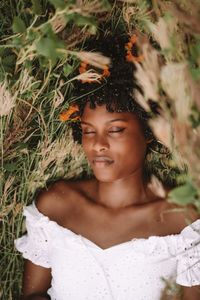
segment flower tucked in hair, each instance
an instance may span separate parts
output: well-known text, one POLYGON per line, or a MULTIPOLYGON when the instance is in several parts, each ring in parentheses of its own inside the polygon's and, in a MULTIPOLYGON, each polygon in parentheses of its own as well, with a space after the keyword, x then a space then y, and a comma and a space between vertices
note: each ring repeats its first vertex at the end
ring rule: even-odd
POLYGON ((125 48, 127 51, 126 60, 129 62, 140 62, 144 59, 143 55, 135 56, 132 54, 132 49, 134 44, 136 44, 137 38, 138 37, 134 34, 129 40, 129 42, 125 44, 125 48))
MULTIPOLYGON (((87 71, 87 69, 88 63, 86 61, 82 61, 84 62, 81 62, 79 69, 80 74, 81 74, 87 71)), ((109 69, 107 65, 104 65, 103 72, 101 76, 100 80, 104 78, 105 77, 109 77, 110 75, 109 69)), ((86 80, 81 80, 82 83, 89 83, 96 82, 96 80, 88 79, 86 80)))
POLYGON ((69 120, 72 121, 79 120, 80 118, 79 108, 78 105, 74 104, 72 105, 70 105, 69 108, 61 113, 59 118, 61 119, 59 120, 64 122, 69 120))

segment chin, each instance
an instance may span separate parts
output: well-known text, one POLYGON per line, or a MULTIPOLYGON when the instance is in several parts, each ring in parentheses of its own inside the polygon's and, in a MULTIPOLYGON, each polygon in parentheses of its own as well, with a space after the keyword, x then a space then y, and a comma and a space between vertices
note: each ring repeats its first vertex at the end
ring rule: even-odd
POLYGON ((110 174, 108 173, 106 174, 102 172, 101 173, 99 172, 95 172, 93 173, 96 179, 101 182, 113 182, 120 179, 121 178, 120 176, 116 176, 116 174, 110 174))
POLYGON ((95 177, 99 182, 110 183, 116 181, 117 179, 108 178, 98 177, 95 176, 95 177))

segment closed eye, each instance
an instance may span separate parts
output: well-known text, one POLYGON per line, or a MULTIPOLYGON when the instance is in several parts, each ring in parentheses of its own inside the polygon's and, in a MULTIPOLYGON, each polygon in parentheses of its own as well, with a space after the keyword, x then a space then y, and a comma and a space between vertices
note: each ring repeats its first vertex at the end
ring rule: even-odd
POLYGON ((120 128, 122 129, 113 130, 107 131, 110 133, 114 133, 121 132, 125 130, 125 128, 120 128))
MULTIPOLYGON (((110 133, 115 133, 122 132, 126 129, 124 128, 120 128, 122 129, 112 130, 107 131, 110 133)), ((94 131, 84 131, 81 133, 86 134, 93 134, 96 132, 94 131)))

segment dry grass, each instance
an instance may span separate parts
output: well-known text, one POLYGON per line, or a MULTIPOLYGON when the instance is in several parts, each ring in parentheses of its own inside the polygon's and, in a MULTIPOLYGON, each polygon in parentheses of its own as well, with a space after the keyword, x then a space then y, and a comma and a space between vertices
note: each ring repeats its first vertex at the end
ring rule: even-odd
MULTIPOLYGON (((104 22, 108 17, 117 24, 123 16, 129 34, 137 33, 139 37, 138 42, 139 51, 144 55, 144 60, 141 64, 137 64, 137 79, 144 90, 144 95, 138 95, 138 101, 146 110, 150 110, 148 99, 152 99, 160 105, 160 118, 151 121, 151 125, 157 137, 173 151, 173 159, 169 162, 168 157, 155 151, 149 155, 150 160, 154 157, 153 161, 162 178, 169 174, 174 180, 176 166, 181 166, 186 162, 189 170, 188 175, 183 176, 184 180, 191 180, 197 193, 194 203, 200 212, 199 198, 200 172, 199 168, 200 148, 200 132, 199 128, 200 120, 199 108, 200 76, 200 56, 197 43, 199 42, 199 15, 200 7, 198 1, 190 2, 186 1, 181 5, 176 1, 153 1, 150 7, 146 1, 118 1, 111 5, 111 10, 102 1, 76 1, 76 4, 67 6, 63 9, 53 9, 47 6, 42 7, 42 12, 36 16, 30 7, 28 17, 26 16, 27 8, 25 2, 20 0, 17 7, 13 4, 9 4, 4 0, 0 5, 5 5, 6 9, 10 8, 9 13, 2 21, 1 33, 4 38, 0 45, 7 43, 0 48, 1 63, 0 70, 0 149, 1 156, 0 183, 1 208, 0 212, 1 228, 0 240, 1 244, 1 279, 0 296, 2 300, 10 300, 18 298, 21 282, 22 258, 15 250, 13 242, 24 230, 22 215, 22 207, 32 202, 37 189, 44 187, 50 182, 62 178, 78 178, 84 170, 89 174, 90 170, 81 147, 73 142, 70 126, 59 121, 59 113, 67 108, 72 100, 72 83, 77 77, 71 76, 79 64, 79 59, 86 60, 95 67, 101 68, 110 63, 109 59, 98 53, 89 53, 76 48, 77 44, 97 32, 98 22, 104 22), (43 56, 37 51, 44 51, 38 46, 38 42, 49 34, 49 24, 53 30, 49 35, 62 40, 62 46, 57 50, 57 43, 43 39, 44 43, 51 43, 52 47, 44 48, 55 52, 44 52, 43 56), (23 19, 27 27, 27 31, 11 34, 12 17, 17 14, 23 19), (71 23, 66 21, 68 15, 76 13, 79 18, 80 26, 74 18, 71 23), (162 156, 162 169, 158 162, 162 156)), ((156 177, 152 177, 151 188, 161 196, 166 195, 161 183, 156 177)), ((90 69, 85 73, 78 75, 79 79, 100 79, 99 74, 90 69)), ((166 295, 173 286, 169 284, 166 288, 166 295)), ((178 180, 183 181, 181 175, 178 180)))

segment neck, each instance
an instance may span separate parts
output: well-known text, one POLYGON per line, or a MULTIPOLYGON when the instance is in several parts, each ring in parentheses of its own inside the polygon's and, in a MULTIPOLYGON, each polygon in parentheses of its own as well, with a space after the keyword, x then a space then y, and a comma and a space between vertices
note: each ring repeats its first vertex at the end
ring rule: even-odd
POLYGON ((143 171, 139 170, 133 174, 132 174, 125 178, 122 178, 112 182, 103 182, 99 181, 97 191, 97 203, 110 208, 122 208, 135 205, 140 205, 149 202, 150 195, 150 191, 147 189, 147 185, 144 181, 142 172, 143 171))

